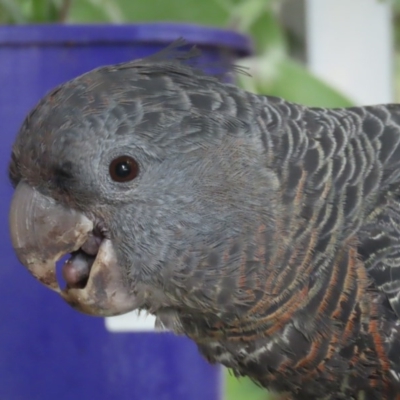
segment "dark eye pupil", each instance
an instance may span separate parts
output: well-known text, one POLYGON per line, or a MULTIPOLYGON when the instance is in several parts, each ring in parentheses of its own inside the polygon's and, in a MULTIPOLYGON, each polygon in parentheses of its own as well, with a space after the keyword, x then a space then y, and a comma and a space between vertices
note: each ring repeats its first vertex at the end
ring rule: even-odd
POLYGON ((110 165, 109 170, 110 175, 113 180, 117 182, 128 182, 136 178, 139 172, 139 167, 137 162, 132 158, 128 156, 122 156, 113 160, 110 165))
POLYGON ((131 172, 131 167, 128 162, 122 162, 118 164, 117 164, 115 168, 115 172, 118 177, 123 178, 128 177, 131 172))

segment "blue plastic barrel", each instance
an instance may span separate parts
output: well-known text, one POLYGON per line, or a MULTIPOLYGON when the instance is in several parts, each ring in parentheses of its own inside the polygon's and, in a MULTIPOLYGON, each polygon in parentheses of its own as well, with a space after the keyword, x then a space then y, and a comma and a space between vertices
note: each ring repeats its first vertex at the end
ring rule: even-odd
POLYGON ((191 45, 196 44, 203 52, 203 60, 210 62, 234 62, 240 57, 249 55, 251 48, 249 38, 235 32, 192 25, 158 23, 157 24, 86 26, 45 25, 37 26, 0 26, 0 211, 0 345, 0 400, 216 400, 222 397, 222 379, 220 369, 207 364, 198 353, 196 345, 186 338, 167 333, 115 333, 107 330, 103 319, 82 315, 72 309, 59 297, 34 280, 18 262, 11 247, 8 230, 8 212, 12 191, 6 175, 12 143, 26 114, 46 92, 56 85, 101 65, 117 63, 143 57, 159 50, 179 37, 183 37, 191 45))

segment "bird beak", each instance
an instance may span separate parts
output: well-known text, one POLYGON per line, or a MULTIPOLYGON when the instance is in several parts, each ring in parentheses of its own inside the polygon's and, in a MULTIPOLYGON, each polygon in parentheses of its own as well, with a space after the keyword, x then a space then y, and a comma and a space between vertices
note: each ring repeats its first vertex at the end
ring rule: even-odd
POLYGON ((135 298, 122 275, 122 270, 118 265, 117 258, 111 241, 103 238, 89 256, 81 250, 91 247, 87 244, 93 242, 94 223, 80 212, 65 207, 49 197, 45 196, 24 182, 20 182, 16 188, 11 204, 9 221, 12 244, 19 260, 30 272, 37 279, 44 285, 60 294, 71 306, 82 312, 93 315, 105 316, 122 314, 137 308, 135 298), (75 254, 63 265, 67 277, 80 277, 75 283, 74 278, 66 279, 68 285, 62 290, 58 282, 56 272, 56 262, 62 257, 69 253, 75 254), (77 254, 86 254, 81 260, 92 260, 85 263, 75 261, 77 254))

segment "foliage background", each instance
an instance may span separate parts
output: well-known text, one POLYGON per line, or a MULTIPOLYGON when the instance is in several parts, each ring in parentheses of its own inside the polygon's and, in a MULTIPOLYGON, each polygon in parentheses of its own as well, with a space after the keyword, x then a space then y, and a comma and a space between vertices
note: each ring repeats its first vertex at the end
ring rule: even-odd
MULTIPOLYGON (((311 74, 300 60, 292 55, 304 54, 304 44, 301 37, 287 27, 282 18, 282 9, 286 0, 117 0, 0 0, 0 24, 49 23, 53 22, 74 23, 119 23, 164 21, 185 22, 230 28, 252 35, 256 46, 256 56, 241 63, 249 68, 251 78, 243 76, 238 77, 238 83, 250 91, 278 96, 307 105, 335 107, 351 105, 351 101, 334 89, 311 74)), ((271 400, 273 397, 246 379, 237 380, 227 372, 226 400, 271 400)), ((395 69, 395 99, 400 102, 400 0, 392 0, 394 15, 395 50, 394 55, 395 69)))

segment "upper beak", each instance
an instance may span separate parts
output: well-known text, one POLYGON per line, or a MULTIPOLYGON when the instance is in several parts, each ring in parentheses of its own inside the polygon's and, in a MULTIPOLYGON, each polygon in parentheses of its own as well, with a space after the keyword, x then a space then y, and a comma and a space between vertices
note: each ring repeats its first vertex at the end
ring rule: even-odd
MULTIPOLYGON (((122 270, 118 265, 117 258, 111 241, 103 238, 97 250, 92 265, 84 265, 85 286, 68 285, 64 290, 60 289, 56 274, 56 262, 66 254, 81 250, 92 236, 94 227, 93 222, 80 212, 64 207, 53 199, 42 194, 23 181, 17 185, 12 201, 10 212, 10 231, 13 246, 18 258, 38 280, 51 289, 56 291, 71 305, 80 311, 90 314, 104 316, 121 314, 132 310, 137 307, 134 295, 122 274, 122 270)), ((64 268, 75 269, 74 261, 69 261, 64 268)))

